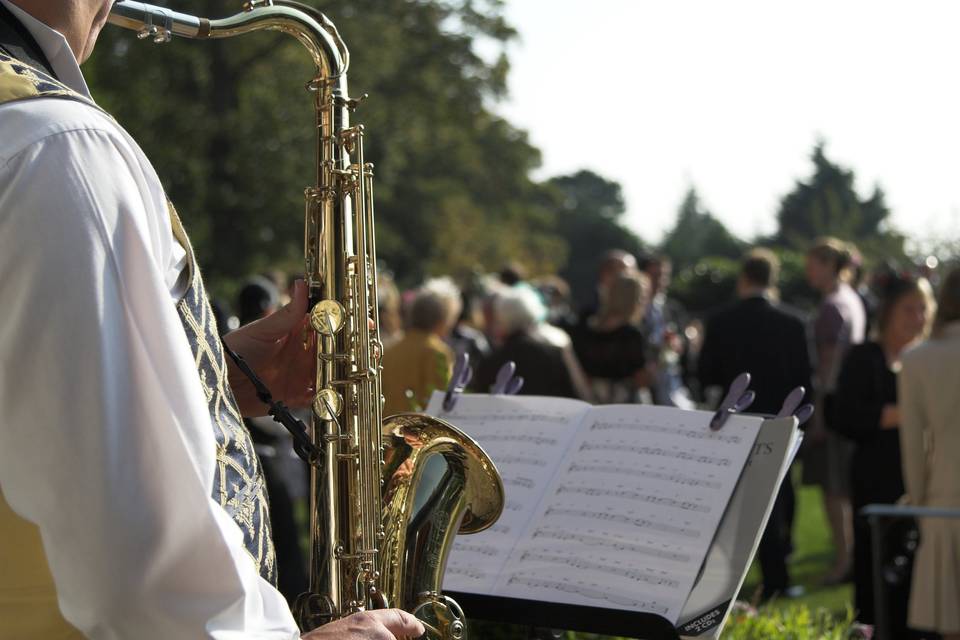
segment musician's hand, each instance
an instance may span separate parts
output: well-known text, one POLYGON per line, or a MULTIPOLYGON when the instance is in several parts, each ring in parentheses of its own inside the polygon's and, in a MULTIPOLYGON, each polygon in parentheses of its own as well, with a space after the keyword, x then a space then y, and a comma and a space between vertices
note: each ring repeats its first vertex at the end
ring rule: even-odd
MULTIPOLYGON (((307 286, 299 279, 295 284, 291 302, 273 314, 244 326, 225 336, 226 343, 242 357, 267 386, 276 400, 281 400, 293 408, 308 406, 314 398, 315 358, 314 349, 304 349, 304 335, 313 340, 314 332, 307 329, 307 286)), ((241 412, 245 416, 261 416, 266 414, 267 407, 257 399, 252 384, 233 364, 228 357, 229 379, 241 412)))
POLYGON ((410 614, 399 609, 383 609, 357 613, 323 626, 302 636, 302 640, 401 640, 407 638, 418 638, 426 632, 420 621, 410 614))

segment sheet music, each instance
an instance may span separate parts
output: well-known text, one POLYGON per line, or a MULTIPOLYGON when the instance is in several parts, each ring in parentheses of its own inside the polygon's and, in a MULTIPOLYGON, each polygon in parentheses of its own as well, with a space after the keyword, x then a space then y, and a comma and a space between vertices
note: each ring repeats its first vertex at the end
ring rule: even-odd
POLYGON ((702 574, 683 609, 680 619, 686 637, 716 637, 742 584, 773 506, 776 490, 784 480, 802 437, 793 417, 769 419, 764 421, 705 562, 702 574))
POLYGON ((506 596, 657 613, 675 623, 689 595, 762 420, 734 415, 719 433, 708 430, 712 413, 647 406, 605 406, 590 409, 529 525, 529 532, 514 550, 494 590, 506 596))
POLYGON ((489 530, 467 536, 457 536, 449 558, 444 581, 444 589, 480 593, 491 592, 512 550, 523 534, 533 513, 532 505, 537 503, 556 472, 555 461, 560 459, 568 448, 578 425, 589 405, 580 401, 558 398, 523 398, 515 396, 462 395, 453 411, 448 413, 442 410, 443 393, 435 391, 425 413, 447 420, 473 437, 493 459, 503 479, 506 501, 503 514, 489 530))

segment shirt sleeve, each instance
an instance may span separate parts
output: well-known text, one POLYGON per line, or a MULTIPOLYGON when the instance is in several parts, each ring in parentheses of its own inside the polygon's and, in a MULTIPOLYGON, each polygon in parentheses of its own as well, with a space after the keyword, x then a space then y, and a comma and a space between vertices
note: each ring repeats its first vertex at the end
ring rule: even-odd
POLYGON ((0 485, 12 509, 39 527, 63 616, 90 639, 294 639, 300 635, 282 596, 260 576, 242 546, 242 532, 211 497, 215 459, 215 441, 189 346, 171 301, 162 259, 155 255, 153 237, 163 213, 135 155, 124 138, 107 131, 92 129, 57 133, 32 144, 0 166, 0 296, 5 308, 0 330, 0 353, 5 367, 0 383, 0 485))

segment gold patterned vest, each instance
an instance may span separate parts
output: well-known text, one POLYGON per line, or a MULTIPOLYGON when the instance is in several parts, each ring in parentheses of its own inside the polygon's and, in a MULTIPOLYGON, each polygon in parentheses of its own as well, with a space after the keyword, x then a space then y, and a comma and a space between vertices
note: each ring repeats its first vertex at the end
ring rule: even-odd
MULTIPOLYGON (((191 348, 208 405, 217 448, 213 496, 243 531, 244 545, 263 578, 276 585, 276 563, 271 535, 265 484, 249 433, 244 425, 228 382, 225 358, 214 318, 192 250, 175 211, 171 205, 170 216, 175 236, 188 253, 190 284, 176 307, 191 348)), ((83 637, 61 617, 57 603, 56 593, 37 527, 17 515, 9 506, 0 491, 0 640, 78 640, 83 637)), ((0 51, 0 104, 43 97, 76 100, 99 110, 97 105, 44 73, 0 51)))

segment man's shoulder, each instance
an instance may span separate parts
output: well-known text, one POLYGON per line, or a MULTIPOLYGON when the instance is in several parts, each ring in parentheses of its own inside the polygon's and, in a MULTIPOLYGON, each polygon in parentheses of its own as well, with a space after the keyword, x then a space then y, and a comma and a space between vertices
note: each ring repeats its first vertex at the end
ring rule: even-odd
POLYGON ((123 138, 122 130, 109 116, 92 105, 66 97, 37 97, 0 104, 0 167, 22 152, 42 143, 68 143, 71 135, 91 132, 120 142, 123 138))

